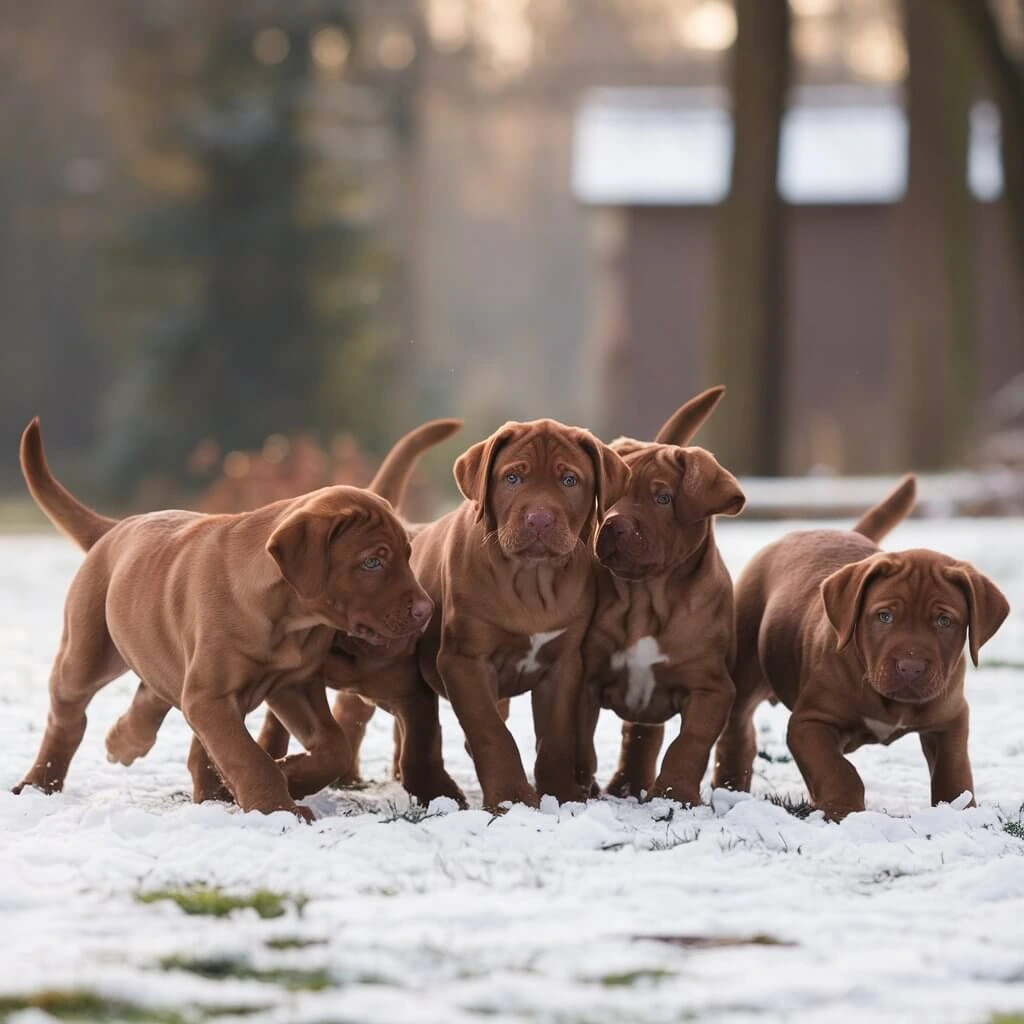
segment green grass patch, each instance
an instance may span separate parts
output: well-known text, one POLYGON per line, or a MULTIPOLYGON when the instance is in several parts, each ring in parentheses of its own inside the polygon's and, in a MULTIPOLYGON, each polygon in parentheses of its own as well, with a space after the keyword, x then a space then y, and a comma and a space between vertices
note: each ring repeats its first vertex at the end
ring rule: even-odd
POLYGON ((312 947, 326 945, 326 939, 308 939, 292 936, 284 936, 267 939, 264 944, 266 948, 277 951, 297 950, 306 949, 312 947))
POLYGON ((990 1024, 1024 1024, 1024 1013, 1014 1013, 1006 1014, 1000 1013, 991 1017, 990 1024))
POLYGON ((280 967, 256 968, 244 959, 228 957, 208 957, 194 958, 171 956, 160 961, 161 968, 166 971, 185 971, 210 980, 221 980, 229 978, 240 980, 252 980, 279 986, 289 991, 321 991, 335 984, 331 976, 324 968, 307 969, 280 967))
POLYGON ((757 934, 745 937, 683 935, 644 935, 634 936, 634 941, 654 941, 692 950, 701 950, 757 946, 780 947, 791 947, 796 944, 765 934, 757 934))
POLYGON ((306 897, 279 893, 264 889, 259 889, 245 895, 233 895, 224 892, 220 889, 198 884, 136 893, 137 901, 148 904, 163 901, 175 902, 187 915, 225 917, 238 910, 253 909, 263 919, 282 917, 291 905, 300 915, 308 901, 306 897))
POLYGON ((20 996, 0 996, 0 1019, 6 1020, 13 1013, 33 1009, 43 1012, 61 1021, 84 1022, 108 1022, 112 1024, 133 1024, 138 1021, 144 1024, 188 1024, 189 1019, 178 1012, 146 1006, 123 1000, 107 998, 89 990, 81 989, 46 990, 20 996))
POLYGON ((610 974, 602 976, 599 980, 602 986, 608 988, 621 988, 652 985, 676 976, 676 972, 658 968, 649 968, 610 974))
MULTIPOLYGON (((1020 840, 1024 840, 1024 820, 1018 819, 1014 821, 1005 820, 1002 825, 1004 832, 1013 837, 1020 840)), ((1018 1016, 1018 1019, 1024 1024, 1024 1018, 1018 1016)))
POLYGON ((792 756, 786 753, 776 754, 770 754, 767 750, 759 749, 757 753, 758 759, 771 763, 785 764, 792 763, 793 760, 792 756))

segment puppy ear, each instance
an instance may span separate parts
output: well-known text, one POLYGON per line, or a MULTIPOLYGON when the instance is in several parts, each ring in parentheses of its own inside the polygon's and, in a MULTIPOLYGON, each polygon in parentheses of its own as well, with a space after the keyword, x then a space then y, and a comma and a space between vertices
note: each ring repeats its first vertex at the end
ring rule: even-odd
POLYGON ((277 564, 282 576, 300 596, 306 599, 314 599, 324 592, 330 568, 329 548, 334 538, 354 514, 352 509, 331 514, 319 513, 300 508, 284 519, 275 529, 268 540, 266 550, 277 564))
POLYGON ((842 651, 852 640, 860 614, 866 587, 873 578, 891 573, 897 565, 890 557, 873 555, 860 561, 843 566, 823 581, 820 590, 827 617, 837 635, 837 650, 842 651))
POLYGON ((641 450, 647 446, 647 442, 639 441, 635 439, 622 436, 610 442, 609 447, 615 452, 622 457, 627 456, 641 450))
POLYGON ((711 414, 725 393, 725 387, 720 385, 702 392, 679 407, 676 411, 662 426, 655 437, 655 443, 674 444, 680 446, 688 445, 701 426, 711 414))
POLYGON ((975 667, 979 665, 979 650, 998 630, 1008 615, 1009 607, 1007 599, 995 584, 986 576, 967 563, 962 563, 945 570, 944 575, 962 589, 967 597, 969 617, 968 632, 970 657, 975 667))
POLYGON ((516 434, 515 424, 508 423, 499 430, 483 441, 473 445, 456 460, 453 470, 458 487, 465 498, 475 502, 477 507, 476 522, 486 521, 486 532, 491 532, 498 527, 490 506, 490 479, 495 459, 500 451, 516 434))
POLYGON ((718 462, 710 452, 698 447, 676 449, 675 458, 683 470, 682 500, 677 506, 678 510, 688 521, 719 515, 736 516, 742 511, 746 503, 746 498, 736 478, 718 462))
POLYGON ((606 512, 625 493, 630 477, 630 470, 619 453, 610 446, 605 444, 587 431, 579 430, 577 437, 577 442, 590 458, 595 475, 595 495, 598 521, 602 520, 606 512))

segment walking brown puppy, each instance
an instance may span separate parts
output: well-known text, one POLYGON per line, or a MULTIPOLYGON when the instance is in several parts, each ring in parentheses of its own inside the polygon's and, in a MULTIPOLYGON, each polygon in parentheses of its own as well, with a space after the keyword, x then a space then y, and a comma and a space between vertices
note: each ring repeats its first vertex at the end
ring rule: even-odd
POLYGON ((34 499, 52 522, 88 552, 70 587, 66 601, 63 636, 50 678, 50 714, 37 759, 15 793, 30 785, 49 793, 60 790, 85 729, 87 705, 98 690, 130 668, 143 680, 135 701, 135 716, 108 736, 108 752, 122 760, 146 752, 157 730, 138 726, 159 724, 171 705, 180 707, 195 736, 190 761, 194 779, 205 777, 211 789, 219 775, 243 810, 286 810, 310 818, 292 799, 313 792, 348 769, 351 754, 343 733, 331 716, 319 672, 336 630, 377 644, 419 633, 434 608, 409 568, 409 543, 404 529, 386 501, 362 489, 338 485, 238 515, 209 515, 180 511, 156 512, 119 521, 100 516, 73 498, 49 473, 36 420, 21 439, 22 470, 34 499), (309 751, 276 763, 253 741, 244 725, 244 715, 264 700, 309 751))
MULTIPOLYGON (((347 772, 336 781, 347 784, 359 781, 358 754, 367 724, 378 705, 395 717, 395 776, 410 794, 425 805, 437 796, 447 796, 466 806, 465 795, 443 767, 437 693, 423 682, 419 672, 415 649, 418 634, 383 644, 373 644, 360 637, 337 633, 324 663, 322 679, 328 688, 339 690, 334 705, 334 716, 346 733, 353 756, 347 772)), ((424 451, 452 436, 463 425, 461 420, 436 420, 423 424, 400 439, 386 456, 368 489, 399 507, 416 461, 424 451)), ((290 733, 272 711, 268 711, 258 741, 260 746, 279 759, 287 753, 290 733)))
POLYGON ((594 603, 594 565, 590 547, 596 523, 623 492, 630 474, 622 458, 588 432, 548 420, 508 424, 462 454, 453 470, 466 502, 443 518, 420 529, 413 539, 413 569, 435 603, 435 613, 418 647, 420 668, 429 685, 450 700, 468 741, 487 807, 494 808, 507 801, 538 805, 538 794, 552 794, 561 801, 586 798, 576 779, 578 709, 582 686, 581 645, 594 603), (531 690, 537 747, 534 789, 528 782, 516 744, 504 721, 501 701, 531 690))
POLYGON ((699 788, 712 747, 727 719, 734 692, 731 670, 735 649, 732 582, 714 540, 713 516, 739 514, 746 502, 736 479, 702 448, 684 447, 721 399, 724 387, 707 390, 682 406, 660 430, 654 444, 621 439, 611 446, 623 456, 631 474, 628 490, 607 512, 595 541, 599 567, 596 609, 584 646, 586 691, 581 756, 582 782, 591 784, 596 767, 593 738, 600 707, 609 708, 625 720, 620 763, 607 791, 616 796, 665 796, 693 806, 700 802, 699 788), (665 721, 681 714, 683 727, 666 752, 660 773, 655 776, 665 721))
POLYGON ((793 532, 758 553, 737 583, 737 693, 729 721, 718 743, 714 785, 748 791, 756 745, 752 716, 761 700, 775 696, 792 711, 786 738, 816 806, 834 821, 864 808, 864 784, 844 755, 867 743, 888 744, 912 731, 918 733, 930 773, 932 804, 949 801, 974 788, 967 748, 969 711, 964 696, 964 641, 976 666, 979 649, 994 635, 1008 614, 1008 603, 995 584, 971 565, 925 549, 883 553, 876 545, 913 507, 916 485, 912 476, 862 518, 852 531, 820 530, 793 532))

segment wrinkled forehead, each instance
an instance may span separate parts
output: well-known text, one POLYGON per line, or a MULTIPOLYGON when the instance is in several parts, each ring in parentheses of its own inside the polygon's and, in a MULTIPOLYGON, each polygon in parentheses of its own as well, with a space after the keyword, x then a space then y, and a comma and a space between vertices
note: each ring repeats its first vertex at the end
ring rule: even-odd
POLYGON ((333 543, 349 547, 360 547, 376 544, 385 544, 397 551, 403 551, 408 545, 408 537, 405 529, 387 504, 375 495, 367 494, 365 503, 362 501, 355 505, 344 529, 338 531, 333 543))
POLYGON ((866 600, 876 603, 883 600, 901 602, 911 607, 918 607, 926 611, 934 604, 941 603, 963 614, 967 612, 967 599, 962 588, 947 576, 946 572, 955 566, 953 561, 935 553, 911 551, 887 557, 894 565, 894 571, 876 577, 869 582, 866 592, 866 600))
POLYGON ((561 463, 580 472, 590 468, 591 462, 588 454, 581 445, 577 436, 567 428, 544 424, 546 425, 526 425, 502 445, 495 458, 496 465, 522 460, 533 466, 541 466, 561 463))

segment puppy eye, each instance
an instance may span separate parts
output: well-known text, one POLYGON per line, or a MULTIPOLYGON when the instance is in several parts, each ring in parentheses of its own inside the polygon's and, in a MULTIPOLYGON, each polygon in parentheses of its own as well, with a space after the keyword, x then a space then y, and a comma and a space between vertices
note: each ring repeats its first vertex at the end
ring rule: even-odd
POLYGON ((888 610, 882 610, 877 613, 877 617, 879 621, 885 624, 891 624, 894 620, 894 616, 892 612, 888 610))
POLYGON ((362 561, 361 566, 364 569, 371 571, 379 569, 383 567, 383 561, 380 557, 374 556, 370 556, 362 561))
POLYGON ((671 495, 664 493, 656 495, 655 499, 656 503, 663 505, 667 505, 671 503, 672 499, 671 495))
POLYGON ((511 485, 515 485, 521 482, 521 477, 518 473, 510 472, 505 474, 504 478, 505 482, 511 485))
POLYGON ((951 626, 952 622, 951 617, 945 614, 940 614, 936 620, 936 625, 943 628, 951 626))
POLYGON ((578 480, 575 474, 568 473, 563 475, 561 479, 563 486, 571 488, 577 486, 578 480))

